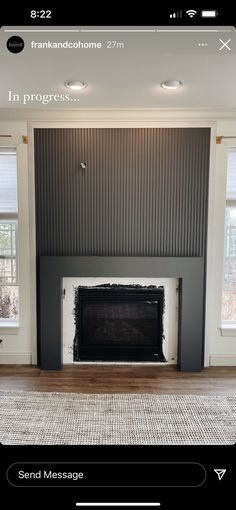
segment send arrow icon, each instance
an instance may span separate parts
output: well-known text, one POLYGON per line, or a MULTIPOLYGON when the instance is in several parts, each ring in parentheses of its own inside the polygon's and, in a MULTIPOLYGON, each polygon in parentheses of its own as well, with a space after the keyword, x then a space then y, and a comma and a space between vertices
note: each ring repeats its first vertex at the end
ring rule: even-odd
POLYGON ((214 469, 214 472, 217 474, 219 481, 222 479, 226 472, 226 469, 214 469))

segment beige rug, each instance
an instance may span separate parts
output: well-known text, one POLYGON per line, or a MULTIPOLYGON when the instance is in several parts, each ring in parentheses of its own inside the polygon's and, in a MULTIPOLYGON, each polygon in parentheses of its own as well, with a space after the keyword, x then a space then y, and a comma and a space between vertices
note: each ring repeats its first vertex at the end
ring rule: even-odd
POLYGON ((157 395, 149 394, 85 394, 63 393, 33 392, 8 392, 0 391, 0 442, 4 444, 58 445, 150 445, 213 444, 232 444, 236 442, 236 396, 157 395))

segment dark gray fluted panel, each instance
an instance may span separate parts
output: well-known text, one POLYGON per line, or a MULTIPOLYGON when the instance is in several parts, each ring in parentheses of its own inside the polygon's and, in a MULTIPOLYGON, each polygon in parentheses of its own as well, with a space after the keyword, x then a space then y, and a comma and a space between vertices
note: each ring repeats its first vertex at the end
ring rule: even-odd
POLYGON ((206 245, 207 206, 208 186, 210 130, 206 128, 141 128, 93 129, 35 129, 36 212, 37 230, 37 255, 78 256, 170 256, 181 257, 204 256, 206 245), (87 162, 86 170, 81 169, 80 162, 87 162))

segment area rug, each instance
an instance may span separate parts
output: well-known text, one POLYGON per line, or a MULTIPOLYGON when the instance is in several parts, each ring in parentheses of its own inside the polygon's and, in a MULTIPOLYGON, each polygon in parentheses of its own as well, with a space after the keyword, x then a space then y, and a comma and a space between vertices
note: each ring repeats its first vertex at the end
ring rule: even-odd
POLYGON ((123 445, 146 445, 213 444, 233 444, 236 440, 236 396, 159 395, 147 394, 82 394, 66 393, 10 391, 6 392, 0 390, 0 442, 4 444, 19 445, 123 445))

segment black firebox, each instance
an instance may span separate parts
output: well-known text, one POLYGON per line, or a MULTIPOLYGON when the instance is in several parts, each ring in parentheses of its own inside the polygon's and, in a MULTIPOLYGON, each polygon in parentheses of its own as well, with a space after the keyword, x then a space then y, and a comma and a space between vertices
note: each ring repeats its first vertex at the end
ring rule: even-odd
POLYGON ((162 351, 163 335, 164 287, 132 285, 112 285, 108 284, 94 287, 77 287, 75 297, 75 321, 76 329, 74 343, 74 360, 95 361, 166 361, 162 351))

